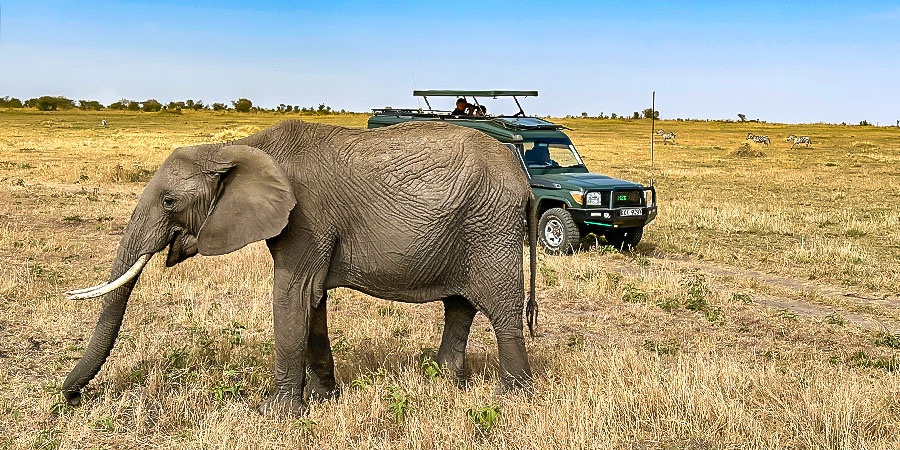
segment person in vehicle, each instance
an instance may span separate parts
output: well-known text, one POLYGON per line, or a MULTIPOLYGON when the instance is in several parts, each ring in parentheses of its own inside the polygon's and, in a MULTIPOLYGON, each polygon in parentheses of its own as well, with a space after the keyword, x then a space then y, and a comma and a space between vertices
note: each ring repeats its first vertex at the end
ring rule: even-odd
POLYGON ((463 98, 458 98, 456 101, 456 108, 452 111, 450 115, 454 116, 465 115, 469 115, 469 108, 471 105, 463 98))
POLYGON ((549 148, 547 144, 535 143, 534 147, 525 152, 524 158, 527 165, 530 166, 554 166, 558 164, 550 158, 549 148))
POLYGON ((483 105, 477 105, 473 110, 473 114, 476 116, 486 116, 486 107, 483 105))

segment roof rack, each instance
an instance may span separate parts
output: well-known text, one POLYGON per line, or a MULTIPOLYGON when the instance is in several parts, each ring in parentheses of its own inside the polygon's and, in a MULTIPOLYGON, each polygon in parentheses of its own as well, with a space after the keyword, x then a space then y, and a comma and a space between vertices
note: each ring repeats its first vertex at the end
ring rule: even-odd
POLYGON ((413 90, 413 96, 422 96, 430 110, 432 108, 427 96, 456 97, 463 97, 472 96, 477 106, 478 104, 477 97, 490 97, 495 98, 504 96, 513 98, 519 110, 513 117, 524 117, 525 114, 517 97, 538 96, 538 91, 534 90, 439 90, 413 90))
POLYGON ((452 97, 463 96, 489 97, 512 96, 519 96, 526 97, 530 96, 537 97, 539 92, 535 90, 528 91, 524 90, 413 90, 413 96, 448 96, 452 97))

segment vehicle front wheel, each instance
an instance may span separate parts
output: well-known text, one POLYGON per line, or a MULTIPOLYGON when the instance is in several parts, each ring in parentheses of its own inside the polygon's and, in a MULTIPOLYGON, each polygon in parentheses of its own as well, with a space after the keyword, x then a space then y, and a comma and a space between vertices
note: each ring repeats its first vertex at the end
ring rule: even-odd
POLYGON ((643 227, 638 227, 636 228, 631 228, 612 230, 605 233, 605 237, 609 245, 610 245, 621 251, 629 251, 635 248, 641 240, 643 232, 643 227))
POLYGON ((580 231, 569 212, 562 208, 552 208, 542 214, 539 223, 538 230, 539 240, 542 246, 550 253, 571 253, 578 249, 580 245, 579 243, 581 238, 580 231))

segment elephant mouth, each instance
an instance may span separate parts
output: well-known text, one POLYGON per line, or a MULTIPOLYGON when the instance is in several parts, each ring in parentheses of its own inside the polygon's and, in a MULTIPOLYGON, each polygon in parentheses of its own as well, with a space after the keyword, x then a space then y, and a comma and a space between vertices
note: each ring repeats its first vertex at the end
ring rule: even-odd
POLYGON ((192 234, 188 233, 181 229, 177 229, 173 232, 173 236, 169 244, 169 249, 166 260, 166 267, 171 267, 198 253, 197 239, 192 234))

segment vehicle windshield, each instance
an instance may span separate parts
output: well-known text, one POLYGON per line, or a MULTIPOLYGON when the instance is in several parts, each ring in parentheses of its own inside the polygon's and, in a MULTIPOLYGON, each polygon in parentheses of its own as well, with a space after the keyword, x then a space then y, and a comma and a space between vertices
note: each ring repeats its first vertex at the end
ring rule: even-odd
POLYGON ((516 145, 523 154, 524 161, 528 168, 544 169, 547 168, 565 168, 580 167, 584 166, 583 162, 575 149, 574 145, 567 143, 551 143, 535 141, 536 142, 525 142, 516 145))

